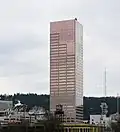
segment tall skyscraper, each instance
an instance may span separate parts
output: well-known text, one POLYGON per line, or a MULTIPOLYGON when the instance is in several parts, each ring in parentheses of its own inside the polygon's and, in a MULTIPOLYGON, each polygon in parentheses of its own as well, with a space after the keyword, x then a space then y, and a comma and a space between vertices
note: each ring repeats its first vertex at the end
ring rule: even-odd
POLYGON ((53 113, 56 109, 56 105, 61 104, 63 107, 66 119, 70 117, 71 122, 72 121, 81 121, 83 117, 83 26, 76 20, 78 19, 74 19, 72 20, 68 20, 52 22, 50 24, 50 109, 53 113))

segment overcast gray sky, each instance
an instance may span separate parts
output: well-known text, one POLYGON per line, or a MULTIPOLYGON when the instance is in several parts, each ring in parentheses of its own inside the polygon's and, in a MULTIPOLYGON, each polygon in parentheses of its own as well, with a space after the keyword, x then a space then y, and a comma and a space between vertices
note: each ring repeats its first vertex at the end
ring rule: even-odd
POLYGON ((34 92, 39 94, 44 93, 49 93, 49 29, 49 25, 50 21, 60 20, 65 19, 72 19, 77 17, 79 21, 83 24, 84 28, 84 95, 91 96, 103 96, 103 88, 104 68, 107 67, 107 95, 115 95, 120 92, 120 27, 120 0, 43 0, 45 1, 37 0, 0 0, 0 93, 12 94, 17 92, 24 93, 34 92))

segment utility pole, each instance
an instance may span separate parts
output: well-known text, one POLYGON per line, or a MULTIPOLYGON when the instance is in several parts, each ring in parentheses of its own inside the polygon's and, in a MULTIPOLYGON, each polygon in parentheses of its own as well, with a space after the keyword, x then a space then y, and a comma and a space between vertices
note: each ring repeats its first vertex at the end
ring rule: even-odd
MULTIPOLYGON (((106 69, 105 67, 104 76, 104 85, 103 83, 104 91, 104 99, 100 106, 101 108, 101 123, 102 125, 104 121, 103 116, 107 115, 108 111, 108 109, 107 111, 108 107, 106 103, 106 96, 107 92, 106 88, 107 90, 106 79, 106 69)), ((105 125, 105 124, 104 123, 104 125, 105 125)))

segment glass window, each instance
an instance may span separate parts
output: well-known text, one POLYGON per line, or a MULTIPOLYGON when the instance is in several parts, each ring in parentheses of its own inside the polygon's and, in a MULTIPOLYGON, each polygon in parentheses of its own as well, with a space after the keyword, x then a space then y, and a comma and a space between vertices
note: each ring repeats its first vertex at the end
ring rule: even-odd
POLYGON ((66 85, 60 85, 59 83, 59 88, 62 89, 66 90, 64 89, 66 89, 66 85))
POLYGON ((53 62, 58 62, 58 59, 56 58, 50 58, 50 61, 53 62))
POLYGON ((58 70, 54 69, 56 70, 51 70, 51 74, 58 74, 58 70))
POLYGON ((53 45, 57 43, 57 46, 59 44, 59 40, 55 39, 57 40, 50 40, 50 44, 53 45))
POLYGON ((59 73, 61 71, 65 71, 66 73, 66 68, 59 68, 59 73))
POLYGON ((73 67, 67 67, 67 70, 75 70, 75 68, 73 67))
POLYGON ((61 82, 66 81, 66 80, 65 76, 64 78, 59 78, 60 83, 61 82))
POLYGON ((54 79, 58 79, 58 76, 52 76, 49 78, 54 79))
POLYGON ((66 51, 62 50, 60 51, 59 49, 59 54, 64 54, 65 53, 66 55, 66 51))
POLYGON ((53 45, 50 45, 50 48, 58 48, 58 44, 57 43, 53 45))
POLYGON ((60 89, 59 94, 61 94, 65 93, 65 91, 61 91, 60 89))
MULTIPOLYGON (((66 65, 59 65, 59 68, 66 68, 66 65)), ((64 63, 65 63, 65 62, 64 61, 64 63)))
POLYGON ((59 84, 62 83, 66 83, 66 80, 59 80, 59 84))
POLYGON ((58 62, 49 62, 51 63, 50 66, 51 67, 58 67, 58 62))
POLYGON ((68 70, 67 68, 67 73, 74 73, 74 70, 68 70))
POLYGON ((59 51, 59 56, 66 56, 66 53, 60 53, 59 51))
MULTIPOLYGON (((73 75, 72 77, 74 78, 67 78, 67 82, 74 82, 75 80, 75 76, 73 75)), ((69 74, 69 76, 70 76, 70 75, 69 74)), ((75 83, 76 83, 76 82, 75 81, 75 83)))
POLYGON ((58 71, 58 68, 51 68, 50 71, 53 72, 51 71, 55 72, 53 71, 58 71))
POLYGON ((66 48, 68 46, 65 44, 59 44, 59 49, 66 48))
POLYGON ((66 57, 63 58, 62 56, 62 58, 60 57, 58 58, 59 62, 66 62, 66 57))
POLYGON ((67 67, 75 67, 75 63, 68 63, 67 61, 67 67))
POLYGON ((62 76, 62 78, 66 78, 66 74, 67 76, 66 71, 65 69, 64 72, 59 72, 60 79, 62 76))
POLYGON ((49 82, 54 83, 58 83, 58 80, 52 80, 49 82))
POLYGON ((68 83, 67 87, 71 88, 72 86, 74 89, 75 85, 71 84, 69 85, 68 83))
POLYGON ((59 56, 59 59, 66 59, 66 56, 59 56))
POLYGON ((58 60, 58 57, 59 59, 58 54, 54 54, 50 56, 50 59, 55 58, 57 58, 58 60))
POLYGON ((66 73, 66 70, 59 70, 59 73, 66 73))
POLYGON ((62 82, 61 83, 59 79, 59 85, 63 85, 62 84, 66 85, 66 81, 62 82))
POLYGON ((58 49, 57 48, 53 48, 49 50, 52 52, 58 52, 58 49))
POLYGON ((74 62, 75 61, 74 57, 73 59, 68 59, 67 57, 67 62, 69 62, 73 61, 74 62))
POLYGON ((59 48, 59 51, 67 51, 66 48, 59 48))
POLYGON ((59 66, 63 65, 66 66, 66 62, 59 62, 59 66))
POLYGON ((72 90, 72 91, 76 89, 73 87, 67 87, 67 90, 72 90))
POLYGON ((66 77, 59 77, 59 80, 66 80, 66 77))
POLYGON ((53 82, 52 81, 51 86, 55 86, 59 84, 57 82, 53 82))
POLYGON ((58 73, 52 73, 51 71, 50 76, 51 77, 58 77, 58 73))
POLYGON ((74 64, 76 63, 73 61, 67 61, 68 66, 69 65, 74 64))
POLYGON ((82 132, 82 128, 80 128, 80 132, 82 132))
POLYGON ((50 55, 57 54, 58 54, 58 50, 53 51, 55 50, 51 51, 50 50, 50 55))
POLYGON ((70 85, 73 84, 74 86, 75 82, 74 81, 72 82, 73 81, 69 82, 67 81, 68 86, 70 83, 70 85))
POLYGON ((73 71, 69 71, 71 72, 67 71, 67 75, 75 75, 75 72, 73 71))
POLYGON ((59 77, 66 77, 66 73, 61 73, 60 72, 59 77))
POLYGON ((58 50, 53 50, 49 53, 52 54, 58 54, 58 50))

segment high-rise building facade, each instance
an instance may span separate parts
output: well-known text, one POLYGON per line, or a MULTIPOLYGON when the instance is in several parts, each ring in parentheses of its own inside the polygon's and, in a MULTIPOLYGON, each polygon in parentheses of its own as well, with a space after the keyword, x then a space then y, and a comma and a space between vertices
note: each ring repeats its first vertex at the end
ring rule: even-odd
POLYGON ((64 112, 66 119, 70 118, 71 121, 81 121, 83 117, 83 26, 76 20, 78 19, 74 19, 72 20, 68 20, 52 22, 50 24, 50 109, 53 113, 56 109, 56 105, 61 104, 63 107, 64 112))

